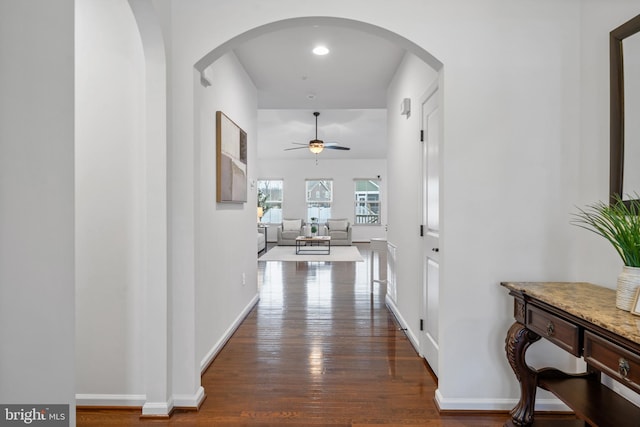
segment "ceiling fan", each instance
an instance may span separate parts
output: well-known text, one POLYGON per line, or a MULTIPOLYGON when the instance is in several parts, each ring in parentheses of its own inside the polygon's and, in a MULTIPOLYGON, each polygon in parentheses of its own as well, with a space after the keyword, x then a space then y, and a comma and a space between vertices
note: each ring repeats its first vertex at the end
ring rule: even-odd
POLYGON ((325 149, 350 150, 350 147, 341 146, 334 142, 326 143, 323 141, 318 139, 317 133, 318 131, 318 126, 317 122, 318 120, 319 112, 314 112, 313 114, 315 117, 315 128, 316 126, 315 135, 315 139, 311 140, 308 144, 296 143, 292 143, 296 145, 301 145, 300 147, 296 147, 285 149, 285 151, 307 148, 313 153, 317 155, 325 149))

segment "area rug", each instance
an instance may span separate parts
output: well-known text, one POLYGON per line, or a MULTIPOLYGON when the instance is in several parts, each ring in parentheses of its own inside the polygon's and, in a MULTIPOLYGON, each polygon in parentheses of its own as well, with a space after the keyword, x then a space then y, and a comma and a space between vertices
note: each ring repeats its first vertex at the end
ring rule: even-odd
POLYGON ((275 246, 257 260, 259 261, 279 261, 310 262, 363 262, 364 260, 356 246, 332 246, 330 255, 322 254, 305 254, 295 255, 295 246, 275 246))

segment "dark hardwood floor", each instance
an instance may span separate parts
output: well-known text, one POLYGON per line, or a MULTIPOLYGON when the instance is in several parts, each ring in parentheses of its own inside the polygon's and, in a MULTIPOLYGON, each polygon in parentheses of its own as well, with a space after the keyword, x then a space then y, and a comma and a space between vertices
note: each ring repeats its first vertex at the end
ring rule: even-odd
POLYGON ((428 368, 417 354, 387 308, 377 286, 373 295, 369 292, 368 273, 368 244, 360 244, 360 249, 367 263, 285 263, 275 262, 259 263, 260 301, 203 375, 202 382, 207 396, 199 412, 176 410, 169 420, 139 419, 140 410, 123 410, 77 409, 77 425, 85 427, 102 426, 275 426, 360 426, 386 425, 455 427, 459 426, 498 427, 504 424, 508 414, 440 415, 434 403, 435 381, 428 368))

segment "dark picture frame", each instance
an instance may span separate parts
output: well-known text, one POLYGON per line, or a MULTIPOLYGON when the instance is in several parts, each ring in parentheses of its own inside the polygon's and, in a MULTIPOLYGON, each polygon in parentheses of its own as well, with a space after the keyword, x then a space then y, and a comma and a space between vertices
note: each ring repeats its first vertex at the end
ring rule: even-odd
POLYGON ((625 155, 625 114, 624 63, 623 40, 640 32, 640 14, 631 19, 610 32, 609 42, 610 46, 610 203, 615 204, 621 200, 629 206, 629 202, 623 192, 625 155))

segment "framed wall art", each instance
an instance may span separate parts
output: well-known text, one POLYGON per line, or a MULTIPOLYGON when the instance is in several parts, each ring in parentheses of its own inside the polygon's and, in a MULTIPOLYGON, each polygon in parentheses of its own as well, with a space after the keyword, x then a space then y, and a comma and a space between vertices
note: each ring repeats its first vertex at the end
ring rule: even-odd
POLYGON ((630 311, 632 314, 640 316, 640 288, 638 288, 635 293, 635 295, 630 311))
POLYGON ((217 164, 217 192, 216 201, 222 203, 245 203, 247 200, 247 134, 221 111, 216 111, 217 164))

